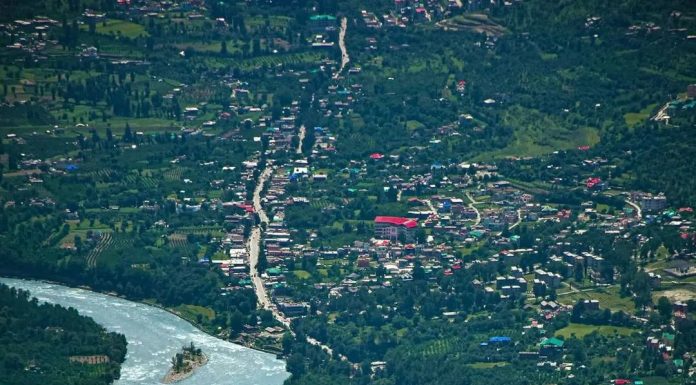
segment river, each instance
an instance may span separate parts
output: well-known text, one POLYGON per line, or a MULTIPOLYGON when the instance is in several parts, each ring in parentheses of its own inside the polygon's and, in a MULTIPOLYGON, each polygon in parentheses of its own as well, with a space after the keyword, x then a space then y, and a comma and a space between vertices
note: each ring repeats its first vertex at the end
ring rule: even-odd
POLYGON ((158 385, 170 366, 171 359, 181 347, 192 342, 210 357, 208 364, 198 370, 189 378, 177 383, 183 385, 281 385, 290 374, 286 372, 284 362, 272 355, 227 342, 211 336, 199 330, 185 320, 158 308, 86 290, 38 281, 0 278, 0 282, 10 286, 29 291, 32 296, 42 301, 59 304, 65 307, 73 307, 81 314, 91 317, 108 330, 124 334, 128 342, 128 353, 121 369, 121 377, 115 385, 158 385))

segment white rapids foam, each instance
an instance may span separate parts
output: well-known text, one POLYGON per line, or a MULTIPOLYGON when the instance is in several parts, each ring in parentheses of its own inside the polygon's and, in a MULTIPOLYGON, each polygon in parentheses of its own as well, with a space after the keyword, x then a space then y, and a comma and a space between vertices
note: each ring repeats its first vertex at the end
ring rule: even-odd
POLYGON ((170 366, 170 360, 181 347, 192 342, 203 350, 209 357, 209 363, 196 371, 191 377, 178 383, 182 385, 281 385, 290 374, 286 372, 284 362, 276 359, 274 355, 253 350, 212 337, 202 332, 189 323, 163 310, 150 306, 102 294, 39 281, 0 278, 0 282, 17 288, 30 291, 31 295, 44 302, 56 303, 66 307, 72 307, 82 314, 90 316, 107 329, 124 334, 128 342, 128 352, 121 370, 121 377, 115 385, 158 385, 170 366))

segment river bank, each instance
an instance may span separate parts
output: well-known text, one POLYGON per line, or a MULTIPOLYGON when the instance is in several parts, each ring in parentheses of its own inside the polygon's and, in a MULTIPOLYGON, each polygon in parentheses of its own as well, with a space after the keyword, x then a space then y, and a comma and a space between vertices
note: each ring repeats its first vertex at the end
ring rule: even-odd
POLYGON ((37 278, 21 273, 12 273, 5 271, 0 271, 0 279, 4 278, 25 280, 42 282, 49 284, 59 285, 72 288, 87 290, 96 293, 137 303, 159 309, 165 311, 178 318, 188 323, 200 331, 214 338, 260 352, 280 356, 281 350, 264 349, 249 343, 244 343, 237 339, 227 339, 223 338, 199 324, 195 320, 187 318, 175 310, 164 306, 153 301, 132 299, 118 293, 111 291, 103 291, 97 290, 87 285, 76 284, 69 282, 55 281, 57 280, 42 278, 37 278))
POLYGON ((170 367, 172 356, 183 346, 191 342, 204 349, 208 358, 208 363, 197 370, 190 378, 181 380, 181 384, 191 385, 202 383, 216 385, 281 385, 289 374, 285 370, 285 363, 277 358, 275 354, 270 354, 220 339, 206 332, 182 317, 167 309, 140 302, 129 301, 117 295, 96 292, 76 287, 69 287, 49 280, 19 280, 11 278, 0 278, 0 282, 28 291, 42 302, 56 303, 66 307, 72 307, 82 314, 91 317, 107 329, 124 334, 128 341, 128 354, 122 369, 121 379, 115 385, 153 385, 160 384, 163 376, 170 367))

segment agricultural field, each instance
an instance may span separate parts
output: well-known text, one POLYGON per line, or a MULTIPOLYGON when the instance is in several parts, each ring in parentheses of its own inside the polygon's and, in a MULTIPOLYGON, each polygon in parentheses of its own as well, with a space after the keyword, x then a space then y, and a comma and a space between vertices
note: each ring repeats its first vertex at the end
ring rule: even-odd
POLYGON ((618 289, 614 287, 610 288, 592 290, 575 293, 571 293, 567 295, 562 295, 558 297, 558 301, 563 304, 570 305, 574 305, 578 300, 591 299, 599 300, 601 308, 607 308, 613 311, 623 311, 629 314, 633 313, 635 310, 635 306, 632 298, 628 297, 622 298, 618 293, 618 289))
POLYGON ((510 363, 502 361, 504 362, 480 362, 469 364, 467 365, 470 367, 476 369, 492 369, 500 367, 506 366, 510 363))
MULTIPOLYGON (((279 66, 301 66, 319 62, 323 58, 327 56, 319 52, 309 51, 308 52, 286 53, 281 53, 256 57, 256 58, 240 60, 237 64, 242 70, 252 70, 264 67, 265 68, 271 68, 279 66)), ((207 58, 208 63, 214 67, 224 67, 228 63, 224 60, 215 58, 207 58)))
POLYGON ((561 329, 557 330, 555 334, 566 339, 573 337, 581 339, 587 335, 596 332, 603 336, 612 336, 617 335, 628 336, 634 333, 638 333, 640 330, 632 328, 615 326, 601 325, 601 326, 570 323, 569 325, 561 329))
POLYGON ((629 128, 636 126, 636 125, 646 121, 647 119, 651 117, 651 113, 654 111, 658 104, 650 104, 640 111, 638 112, 628 113, 624 114, 624 118, 626 123, 629 128))
POLYGON ((190 321, 195 322, 201 322, 196 320, 200 317, 202 317, 209 321, 215 318, 215 311, 209 308, 201 306, 193 305, 180 305, 176 307, 170 308, 170 312, 171 311, 180 316, 190 321))
POLYGON ((513 140, 503 149, 495 153, 495 157, 500 157, 513 155, 520 156, 539 156, 560 149, 569 149, 581 146, 593 146, 599 142, 599 135, 597 129, 591 127, 571 128, 559 119, 541 113, 537 111, 515 106, 503 112, 503 122, 514 129, 513 140))
MULTIPOLYGON (((98 34, 108 35, 117 38, 122 36, 128 38, 147 37, 149 34, 142 25, 124 20, 114 19, 108 19, 95 25, 95 29, 98 34)), ((88 26, 83 24, 80 28, 84 31, 88 31, 88 26)))

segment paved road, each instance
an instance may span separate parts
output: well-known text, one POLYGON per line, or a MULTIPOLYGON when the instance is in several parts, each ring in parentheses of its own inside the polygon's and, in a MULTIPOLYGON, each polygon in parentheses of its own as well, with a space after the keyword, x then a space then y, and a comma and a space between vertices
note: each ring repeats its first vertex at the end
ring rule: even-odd
POLYGON ((470 200, 471 204, 476 204, 480 203, 478 202, 472 197, 468 191, 466 192, 465 193, 467 198, 470 200))
POLYGON ((333 356, 333 350, 329 347, 328 346, 323 344, 319 341, 311 337, 307 336, 306 338, 307 342, 313 345, 321 347, 323 351, 324 351, 331 356, 333 356))
MULTIPOLYGON (((273 305, 266 291, 262 277, 258 273, 257 268, 261 244, 261 227, 258 225, 252 229, 247 246, 249 253, 250 274, 259 305, 263 308, 271 311, 276 319, 285 326, 289 328, 290 324, 289 320, 273 305)), ((267 224, 269 220, 261 204, 261 194, 264 185, 273 170, 269 167, 260 174, 253 196, 253 205, 255 210, 259 216, 261 222, 267 224)))
POLYGON ((434 207, 430 199, 424 199, 423 201, 425 202, 432 214, 436 216, 437 215, 437 211, 434 207))
POLYGON ((302 145, 304 141, 306 134, 306 128, 304 124, 300 126, 299 133, 299 142, 296 150, 296 154, 302 154, 302 145))
POLYGON ((263 189, 265 183, 270 176, 272 172, 272 168, 268 167, 263 170, 259 177, 253 196, 253 203, 254 209, 258 214, 261 222, 265 223, 269 223, 268 217, 261 204, 261 193, 263 189))
POLYGON ((642 218, 642 210, 639 205, 629 200, 625 200, 626 203, 634 208, 636 212, 637 217, 640 221, 642 218))
POLYGON ((669 120, 669 117, 667 113, 670 103, 668 102, 660 109, 654 117, 652 117, 652 120, 656 121, 669 120))
MULTIPOLYGON (((299 129, 299 135, 298 133, 299 141, 298 146, 296 150, 296 154, 302 154, 302 148, 306 135, 306 128, 304 124, 302 124, 299 129)), ((312 106, 314 102, 315 98, 315 94, 313 93, 311 97, 310 104, 310 106, 312 106)))
POLYGON ((518 209, 517 212, 517 216, 518 218, 516 222, 512 225, 511 225, 509 229, 511 230, 519 225, 522 221, 522 214, 521 209, 518 209))
POLYGON ((343 17, 341 20, 341 24, 339 34, 339 47, 341 51, 341 64, 340 68, 337 73, 334 74, 333 78, 336 79, 338 78, 350 60, 345 43, 345 36, 347 28, 347 18, 343 17))
POLYGON ((565 292, 557 293, 557 296, 563 296, 571 294, 582 293, 594 291, 601 289, 609 289, 609 288, 618 286, 617 284, 598 286, 583 289, 579 289, 575 287, 568 283, 562 282, 562 284, 569 287, 570 291, 565 292))
POLYGON ((481 217, 480 212, 475 206, 478 202, 476 202, 469 192, 466 192, 466 197, 470 200, 470 204, 467 206, 473 209, 476 213, 476 218, 475 222, 473 226, 475 226, 479 225, 481 221, 481 217))
MULTIPOLYGON (((295 334, 291 327, 291 322, 271 301, 265 287, 263 278, 258 273, 257 266, 261 245, 261 228, 258 224, 252 231, 247 244, 250 262, 250 274, 259 305, 264 309, 271 311, 275 319, 286 327, 294 337, 295 334)), ((268 224, 269 220, 267 215, 261 204, 261 195, 265 183, 271 175, 272 171, 272 167, 268 167, 260 174, 253 196, 253 205, 255 210, 258 214, 261 222, 268 224)), ((330 347, 311 337, 307 336, 306 340, 310 344, 318 346, 329 355, 333 356, 333 351, 330 347)), ((339 354, 339 358, 344 361, 348 361, 346 356, 339 354)), ((358 364, 351 364, 354 366, 358 364)))

